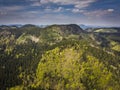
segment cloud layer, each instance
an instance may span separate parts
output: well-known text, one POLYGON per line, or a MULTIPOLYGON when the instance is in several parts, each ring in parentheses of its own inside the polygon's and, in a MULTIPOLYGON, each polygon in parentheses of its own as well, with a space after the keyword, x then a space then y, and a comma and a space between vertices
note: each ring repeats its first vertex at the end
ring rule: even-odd
POLYGON ((51 3, 63 5, 72 5, 77 8, 83 8, 87 7, 92 3, 96 1, 97 0, 40 0, 40 3, 43 4, 51 3))
POLYGON ((107 24, 112 25, 113 23, 117 25, 120 23, 119 18, 120 20, 120 11, 119 7, 120 5, 120 1, 116 0, 112 1, 112 0, 107 1, 109 0, 104 1, 100 0, 18 0, 20 1, 16 0, 0 0, 0 18, 1 24, 8 23, 33 23, 33 24, 37 23, 41 24, 63 23, 74 23, 81 24, 79 23, 88 24, 107 24))

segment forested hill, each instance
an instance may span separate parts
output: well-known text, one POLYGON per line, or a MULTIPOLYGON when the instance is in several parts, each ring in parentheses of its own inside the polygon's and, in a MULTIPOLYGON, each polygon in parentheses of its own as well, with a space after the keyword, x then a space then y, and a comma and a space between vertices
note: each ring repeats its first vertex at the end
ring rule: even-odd
POLYGON ((4 25, 0 26, 0 90, 120 90, 120 34, 118 28, 114 28, 105 29, 105 28, 86 30, 82 30, 79 26, 74 24, 66 25, 54 25, 48 26, 44 28, 39 28, 41 27, 29 24, 20 27, 16 26, 8 26, 4 25))

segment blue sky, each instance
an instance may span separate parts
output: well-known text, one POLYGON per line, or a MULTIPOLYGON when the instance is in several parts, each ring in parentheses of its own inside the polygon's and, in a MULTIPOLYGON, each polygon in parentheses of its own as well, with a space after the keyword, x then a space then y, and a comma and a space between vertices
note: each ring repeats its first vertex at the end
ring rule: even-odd
POLYGON ((72 24, 84 24, 88 25, 111 26, 120 26, 120 0, 0 0, 0 24, 72 24))

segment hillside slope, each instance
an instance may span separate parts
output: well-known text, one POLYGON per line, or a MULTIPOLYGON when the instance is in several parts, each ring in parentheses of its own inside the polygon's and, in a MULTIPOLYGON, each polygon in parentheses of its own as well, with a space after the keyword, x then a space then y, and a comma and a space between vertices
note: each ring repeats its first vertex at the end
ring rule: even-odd
POLYGON ((119 38, 118 32, 113 33, 113 32, 106 33, 96 32, 89 32, 82 30, 79 26, 74 24, 66 25, 53 25, 43 28, 33 25, 28 24, 24 26, 14 28, 9 26, 4 26, 0 27, 0 81, 0 89, 3 90, 42 90, 70 90, 94 90, 92 89, 99 90, 119 90, 120 88, 120 61, 120 55, 119 46, 120 44, 118 40, 119 38))

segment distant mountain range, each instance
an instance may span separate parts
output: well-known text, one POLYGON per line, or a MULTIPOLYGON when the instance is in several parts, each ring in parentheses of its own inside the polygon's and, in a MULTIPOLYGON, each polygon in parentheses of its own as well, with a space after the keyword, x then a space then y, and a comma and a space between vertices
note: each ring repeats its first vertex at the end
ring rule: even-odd
POLYGON ((84 30, 90 29, 101 28, 120 28, 120 27, 116 26, 117 27, 113 26, 115 27, 111 26, 101 26, 89 25, 80 24, 79 26, 84 30))
MULTIPOLYGON (((92 29, 101 28, 120 28, 120 27, 116 27, 108 26, 101 26, 89 25, 81 24, 79 25, 81 29, 82 28, 84 30, 92 29)), ((27 25, 33 25, 31 24, 10 24, 6 25, 0 25, 0 27, 15 27, 19 28, 27 25)), ((44 28, 48 26, 52 26, 50 25, 35 25, 33 26, 37 26, 41 28, 44 28)))

